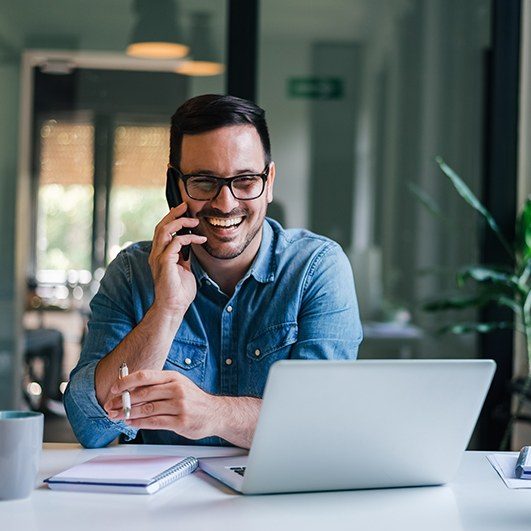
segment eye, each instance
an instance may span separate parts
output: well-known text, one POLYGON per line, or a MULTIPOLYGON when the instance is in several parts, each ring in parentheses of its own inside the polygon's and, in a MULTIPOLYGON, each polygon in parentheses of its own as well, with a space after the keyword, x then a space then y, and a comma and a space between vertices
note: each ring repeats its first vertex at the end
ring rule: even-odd
POLYGON ((199 190, 211 190, 217 187, 217 183, 216 180, 206 176, 193 176, 188 181, 188 187, 199 190))
POLYGON ((233 181, 233 187, 240 189, 246 189, 254 187, 261 184, 261 178, 256 176, 243 176, 233 181))

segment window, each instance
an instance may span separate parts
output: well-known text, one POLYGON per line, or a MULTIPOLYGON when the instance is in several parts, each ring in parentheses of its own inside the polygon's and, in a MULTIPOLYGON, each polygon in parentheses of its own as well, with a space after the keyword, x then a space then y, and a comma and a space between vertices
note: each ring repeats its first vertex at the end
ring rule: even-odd
POLYGON ((138 125, 121 124, 114 130, 114 154, 112 183, 110 197, 110 215, 107 239, 107 262, 111 261, 121 249, 136 241, 152 239, 154 227, 167 212, 167 206, 164 194, 165 176, 169 153, 169 127, 164 124, 138 125))
POLYGON ((93 202, 94 193, 93 184, 94 162, 94 126, 89 122, 57 118, 44 120, 39 129, 40 152, 39 167, 37 242, 37 268, 40 280, 44 282, 51 281, 66 270, 91 270, 91 246, 93 202))

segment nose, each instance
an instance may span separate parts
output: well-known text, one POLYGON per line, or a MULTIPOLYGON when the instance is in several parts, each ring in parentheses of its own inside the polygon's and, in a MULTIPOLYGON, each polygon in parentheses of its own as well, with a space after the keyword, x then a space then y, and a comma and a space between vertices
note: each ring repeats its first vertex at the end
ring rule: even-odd
POLYGON ((234 197, 228 185, 221 186, 221 188, 216 198, 211 201, 211 206, 223 212, 228 213, 238 206, 238 201, 234 197))

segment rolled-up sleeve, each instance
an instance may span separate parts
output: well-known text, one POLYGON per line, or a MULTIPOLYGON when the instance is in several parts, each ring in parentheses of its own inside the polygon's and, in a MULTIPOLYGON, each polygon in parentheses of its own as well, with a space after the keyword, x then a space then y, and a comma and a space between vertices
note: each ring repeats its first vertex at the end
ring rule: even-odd
POLYGON ((90 448, 106 446, 122 433, 128 438, 134 438, 137 430, 128 426, 122 421, 111 421, 97 400, 95 389, 95 370, 99 361, 114 349, 133 328, 135 323, 130 274, 126 255, 123 250, 109 266, 99 288, 90 305, 91 313, 88 330, 78 363, 71 373, 64 397, 64 403, 68 418, 76 437, 83 446, 90 448))
POLYGON ((313 258, 307 271, 302 293, 302 301, 298 318, 298 338, 290 357, 296 359, 356 359, 363 334, 359 313, 352 270, 347 257, 338 244, 331 242, 321 248, 313 258))

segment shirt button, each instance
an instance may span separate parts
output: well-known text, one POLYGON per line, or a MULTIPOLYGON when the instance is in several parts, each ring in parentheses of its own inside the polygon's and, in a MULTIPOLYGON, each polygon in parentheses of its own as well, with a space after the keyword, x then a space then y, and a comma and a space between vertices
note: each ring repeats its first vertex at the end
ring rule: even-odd
POLYGON ((226 365, 231 365, 233 362, 234 361, 230 358, 227 358, 225 361, 226 365))
POLYGON ((206 280, 205 283, 208 287, 209 286, 211 285, 211 282, 208 280, 206 280))
POLYGON ((186 358, 184 361, 184 362, 186 365, 190 365, 191 364, 191 360, 190 358, 186 358))
POLYGON ((261 353, 259 349, 256 349, 254 353, 256 357, 259 357, 261 353))
POLYGON ((227 306, 226 310, 229 314, 230 313, 233 311, 233 307, 229 305, 230 306, 227 306))

